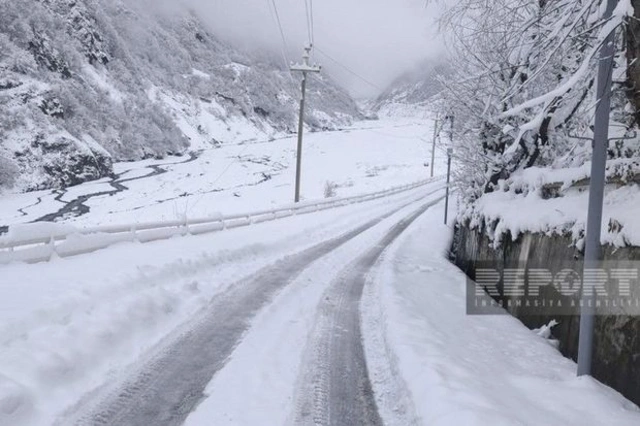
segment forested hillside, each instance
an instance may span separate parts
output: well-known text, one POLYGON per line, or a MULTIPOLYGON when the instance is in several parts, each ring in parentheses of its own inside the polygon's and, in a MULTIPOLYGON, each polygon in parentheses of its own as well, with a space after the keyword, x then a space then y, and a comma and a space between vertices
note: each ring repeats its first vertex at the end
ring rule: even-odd
MULTIPOLYGON (((284 70, 283 60, 266 53, 259 58, 239 51, 218 40, 198 16, 188 11, 166 14, 149 12, 156 9, 142 0, 127 2, 116 0, 22 0, 0 2, 0 187, 27 190, 69 185, 111 174, 112 162, 163 156, 211 146, 295 131, 300 83, 284 70)), ((361 115, 351 97, 324 77, 312 79, 307 124, 314 128, 331 128, 344 125, 361 115)))

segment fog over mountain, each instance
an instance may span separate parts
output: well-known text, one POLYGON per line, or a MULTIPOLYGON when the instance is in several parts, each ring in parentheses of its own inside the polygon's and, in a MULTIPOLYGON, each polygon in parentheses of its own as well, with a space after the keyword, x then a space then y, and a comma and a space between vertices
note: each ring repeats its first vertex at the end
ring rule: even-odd
MULTIPOLYGON (((374 97, 401 75, 426 59, 438 57, 443 54, 443 45, 437 33, 437 19, 440 12, 438 5, 431 1, 417 0, 325 0, 313 2, 315 52, 315 59, 323 65, 329 74, 339 80, 355 97, 374 97)), ((253 49, 268 49, 279 54, 282 47, 281 37, 274 15, 273 4, 268 1, 242 0, 181 0, 181 6, 174 1, 164 4, 165 10, 175 10, 185 5, 195 11, 201 20, 208 23, 214 33, 228 41, 253 49)), ((309 40, 304 0, 275 0, 288 48, 287 57, 291 60, 299 60, 303 46, 309 40)))
POLYGON ((432 60, 428 60, 403 74, 399 77, 383 92, 374 100, 367 102, 368 107, 375 113, 382 117, 397 117, 425 119, 434 118, 434 103, 437 96, 443 89, 440 79, 445 75, 450 74, 451 70, 445 63, 432 60))

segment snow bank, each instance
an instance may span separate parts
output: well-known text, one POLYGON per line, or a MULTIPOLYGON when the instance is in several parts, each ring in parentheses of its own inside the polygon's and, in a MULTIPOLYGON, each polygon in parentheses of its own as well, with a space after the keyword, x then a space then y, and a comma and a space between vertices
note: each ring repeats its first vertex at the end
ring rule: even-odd
POLYGON ((405 235, 393 245, 374 276, 364 297, 363 327, 370 372, 374 372, 374 390, 386 424, 393 425, 409 424, 407 418, 419 424, 440 425, 462 424, 467 425, 557 425, 578 424, 601 425, 636 425, 640 423, 640 410, 618 393, 589 377, 576 378, 576 364, 563 357, 546 339, 535 334, 510 315, 482 316, 466 316, 466 277, 444 258, 450 245, 451 230, 441 224, 442 211, 441 207, 430 211, 415 223, 405 235), (390 358, 409 393, 405 400, 389 400, 383 385, 391 380, 381 367, 390 358), (382 335, 376 334, 375 316, 369 315, 377 309, 382 311, 386 322, 382 335), (382 352, 372 344, 387 341, 385 359, 374 356, 382 352))
MULTIPOLYGON (((472 228, 484 226, 497 247, 508 232, 514 240, 522 233, 569 234, 578 246, 582 243, 586 226, 589 191, 590 162, 578 167, 560 168, 542 168, 534 167, 516 172, 512 177, 505 181, 500 181, 498 189, 481 197, 472 205, 461 211, 458 220, 463 223, 468 223, 472 228)), ((640 209, 640 189, 635 181, 637 177, 633 174, 635 160, 627 159, 610 160, 607 166, 607 186, 605 190, 601 242, 619 247, 630 245, 640 246, 640 224, 637 219, 640 209)))

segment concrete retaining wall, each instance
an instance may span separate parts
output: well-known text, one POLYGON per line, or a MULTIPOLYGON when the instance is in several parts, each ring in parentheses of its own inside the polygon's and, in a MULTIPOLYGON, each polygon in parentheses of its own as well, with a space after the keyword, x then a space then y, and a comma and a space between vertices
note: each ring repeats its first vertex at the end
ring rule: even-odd
MULTIPOLYGON (((574 247, 570 238, 561 236, 549 236, 538 234, 523 234, 513 241, 510 235, 506 235, 500 248, 496 249, 483 230, 471 229, 463 225, 457 225, 452 250, 452 259, 470 278, 475 278, 475 271, 478 260, 495 262, 499 269, 503 267, 513 268, 529 265, 547 265, 552 269, 560 267, 580 267, 584 255, 574 247)), ((617 315, 597 315, 595 325, 595 342, 593 372, 594 377, 624 394, 628 398, 640 406, 640 317, 630 315, 621 310, 617 315)), ((560 323, 553 330, 553 336, 559 340, 561 352, 566 356, 576 360, 577 355, 579 328, 579 316, 552 316, 545 313, 542 307, 538 311, 523 313, 519 308, 512 308, 508 311, 530 328, 538 328, 554 319, 560 323)), ((607 246, 604 249, 605 259, 611 262, 640 261, 640 247, 618 248, 607 246)))

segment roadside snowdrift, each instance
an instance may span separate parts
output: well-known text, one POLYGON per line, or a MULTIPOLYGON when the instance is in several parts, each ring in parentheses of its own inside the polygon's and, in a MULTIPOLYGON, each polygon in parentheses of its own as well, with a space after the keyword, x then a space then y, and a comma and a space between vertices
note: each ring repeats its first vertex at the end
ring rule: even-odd
POLYGON ((372 380, 385 423, 394 426, 410 424, 447 425, 457 424, 472 425, 559 425, 576 424, 603 425, 636 425, 640 420, 640 409, 618 393, 590 377, 576 377, 576 364, 563 357, 550 342, 509 315, 475 316, 466 314, 466 299, 467 283, 465 275, 446 259, 450 244, 451 230, 442 224, 443 204, 424 215, 390 248, 365 292, 363 302, 365 345, 373 374, 372 380), (391 393, 390 389, 407 388, 407 393, 391 393))

